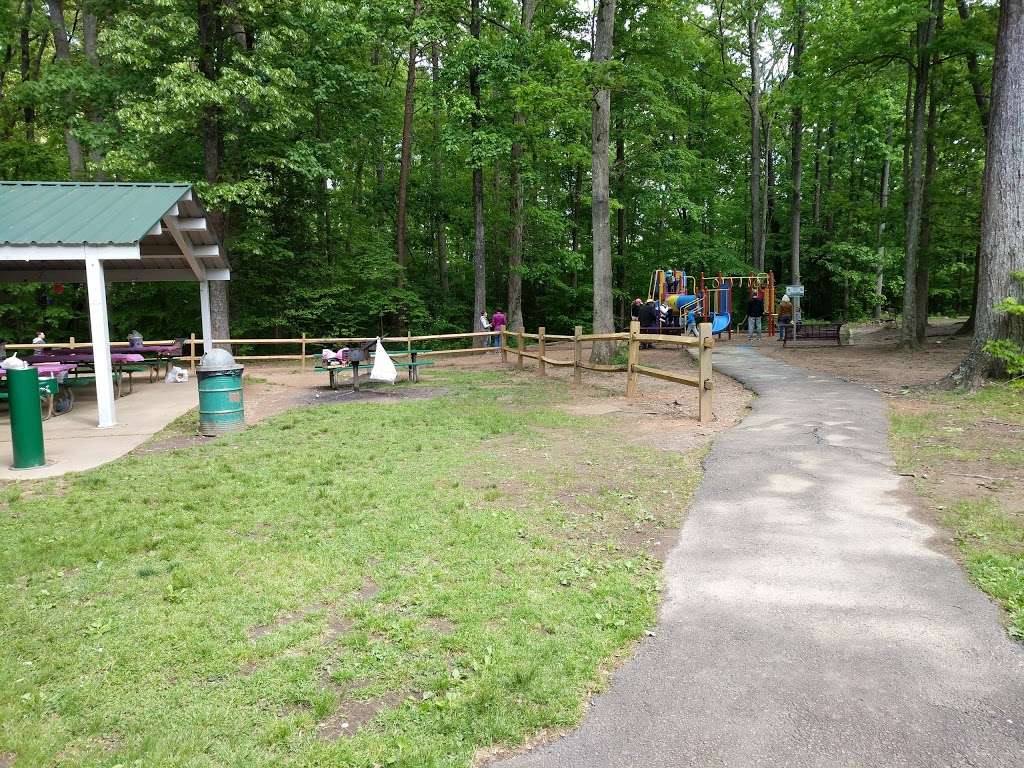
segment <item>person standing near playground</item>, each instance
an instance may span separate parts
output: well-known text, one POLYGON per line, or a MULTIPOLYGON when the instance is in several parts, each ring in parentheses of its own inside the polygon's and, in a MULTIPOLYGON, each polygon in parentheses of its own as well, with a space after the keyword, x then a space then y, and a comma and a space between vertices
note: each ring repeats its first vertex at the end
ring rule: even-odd
POLYGON ((786 293, 782 298, 778 308, 778 316, 779 338, 780 342, 785 339, 785 330, 792 320, 793 314, 793 306, 789 296, 786 293))
POLYGON ((501 333, 505 328, 507 324, 507 319, 501 308, 497 308, 491 319, 491 323, 494 331, 497 331, 499 335, 496 336, 494 346, 500 349, 502 342, 502 338, 501 333))
POLYGON ((755 331, 759 342, 761 340, 762 328, 762 321, 765 309, 763 300, 755 290, 748 301, 747 309, 748 341, 752 341, 755 331))

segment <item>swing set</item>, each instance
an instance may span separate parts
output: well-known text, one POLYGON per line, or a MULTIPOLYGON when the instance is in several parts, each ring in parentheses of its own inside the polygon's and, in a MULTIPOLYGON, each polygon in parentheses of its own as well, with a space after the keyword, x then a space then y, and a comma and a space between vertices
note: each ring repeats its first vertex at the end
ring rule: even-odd
POLYGON ((726 332, 732 338, 733 289, 746 286, 750 296, 757 295, 762 297, 767 311, 769 336, 776 332, 776 317, 771 311, 775 304, 775 281, 773 272, 752 273, 745 276, 724 276, 720 271, 717 276, 706 277, 702 271, 698 278, 681 270, 654 270, 650 283, 648 300, 655 300, 666 306, 681 328, 690 328, 699 318, 705 318, 712 323, 712 334, 719 335, 726 332))

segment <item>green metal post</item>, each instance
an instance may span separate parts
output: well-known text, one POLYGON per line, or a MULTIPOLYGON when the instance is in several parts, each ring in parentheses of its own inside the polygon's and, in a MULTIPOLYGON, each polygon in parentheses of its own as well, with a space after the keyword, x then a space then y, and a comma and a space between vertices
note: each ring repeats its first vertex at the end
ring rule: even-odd
POLYGON ((27 469, 46 465, 44 446, 40 400, 38 371, 34 367, 20 370, 7 370, 6 375, 8 385, 14 469, 27 469))

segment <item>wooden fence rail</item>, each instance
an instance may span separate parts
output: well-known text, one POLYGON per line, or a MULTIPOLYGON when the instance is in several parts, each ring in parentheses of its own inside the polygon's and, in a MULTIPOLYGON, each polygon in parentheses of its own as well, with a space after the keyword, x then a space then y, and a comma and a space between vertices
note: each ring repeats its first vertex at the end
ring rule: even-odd
MULTIPOLYGON (((544 326, 535 334, 505 330, 448 334, 382 337, 382 341, 389 344, 404 344, 407 349, 391 351, 392 356, 407 356, 413 353, 413 342, 471 340, 500 336, 502 362, 507 363, 510 352, 516 355, 515 368, 522 371, 524 358, 537 360, 537 377, 546 376, 546 365, 573 368, 573 384, 580 384, 582 370, 601 372, 627 372, 626 395, 635 397, 639 375, 695 387, 698 391, 698 407, 700 422, 705 423, 712 419, 712 370, 711 355, 714 343, 710 324, 700 324, 698 337, 641 334, 639 323, 633 320, 628 333, 582 334, 582 326, 576 326, 573 335, 547 335, 544 326), (662 370, 639 363, 640 343, 658 343, 697 348, 698 372, 694 375, 662 370), (582 343, 593 341, 621 341, 627 344, 627 364, 596 364, 583 361, 582 343), (546 352, 547 343, 552 342, 571 342, 574 353, 571 360, 550 357, 546 352), (536 340, 536 351, 526 349, 526 339, 536 340)), ((298 361, 304 371, 308 358, 318 356, 319 352, 311 352, 309 346, 357 344, 375 341, 377 337, 309 337, 303 334, 299 337, 267 339, 253 338, 215 339, 214 344, 265 346, 299 346, 298 352, 293 354, 239 355, 235 359, 239 361, 298 361)), ((41 344, 6 344, 7 350, 36 350, 56 347, 73 349, 91 346, 91 342, 79 342, 72 336, 67 342, 51 341, 41 344)), ((197 350, 202 348, 202 340, 193 333, 182 341, 183 353, 181 357, 194 370, 199 358, 197 350)), ((489 346, 435 350, 417 350, 421 357, 475 354, 494 350, 489 346)), ((178 340, 146 340, 144 344, 164 346, 175 344, 178 340)), ((129 342, 111 342, 111 348, 129 348, 129 342)))
POLYGON ((626 397, 636 396, 639 375, 697 388, 698 413, 701 424, 712 420, 712 390, 713 386, 711 357, 714 344, 710 323, 699 324, 697 337, 641 334, 639 322, 633 320, 628 333, 583 335, 581 326, 576 327, 573 336, 549 336, 541 326, 536 334, 506 331, 502 335, 502 359, 505 363, 511 349, 516 354, 515 369, 523 370, 523 358, 537 360, 536 376, 545 377, 547 365, 573 367, 573 386, 580 384, 583 370, 602 372, 626 372, 626 397), (640 344, 655 342, 674 345, 681 348, 693 347, 697 349, 698 371, 694 374, 686 374, 643 365, 639 363, 640 344), (582 345, 585 341, 621 340, 627 343, 627 361, 625 365, 595 364, 583 362, 582 345), (573 360, 553 358, 545 354, 547 342, 553 338, 560 341, 568 340, 573 342, 573 360), (526 350, 525 339, 537 339, 536 350, 526 350))

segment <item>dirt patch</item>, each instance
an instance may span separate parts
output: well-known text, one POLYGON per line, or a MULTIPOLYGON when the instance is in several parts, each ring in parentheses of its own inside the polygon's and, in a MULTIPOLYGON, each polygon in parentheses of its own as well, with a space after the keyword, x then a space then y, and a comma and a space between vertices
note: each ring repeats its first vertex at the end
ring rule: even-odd
POLYGON ((8 752, 0 752, 0 768, 11 768, 15 763, 15 754, 8 752))
POLYGON ((237 675, 241 677, 248 677, 255 673, 261 666, 260 662, 256 660, 247 660, 240 665, 237 675))
POLYGON ((300 608, 285 614, 268 624, 250 628, 247 632, 248 639, 254 642, 273 633, 278 630, 295 623, 324 608, 324 604, 316 604, 300 608))
POLYGON ((371 578, 367 576, 364 579, 362 586, 356 594, 356 600, 360 602, 366 602, 372 600, 379 594, 381 590, 378 584, 371 578))
POLYGON ((431 630, 440 635, 447 636, 454 634, 457 628, 453 622, 444 618, 429 618, 425 623, 431 630))
POLYGON ((326 631, 323 636, 323 643, 331 643, 351 631, 355 627, 355 622, 351 619, 343 617, 337 617, 329 619, 326 631))
POLYGON ((402 691, 393 691, 365 700, 344 700, 340 703, 338 711, 317 725, 317 734, 320 739, 326 741, 335 741, 353 734, 373 721, 384 711, 396 708, 405 700, 407 693, 402 691))
POLYGON ((961 324, 955 321, 939 319, 929 326, 926 339, 920 350, 910 352, 899 349, 899 328, 894 323, 851 325, 851 344, 847 346, 830 345, 812 346, 796 345, 784 348, 778 341, 768 338, 754 345, 763 354, 817 372, 827 373, 843 380, 866 384, 882 392, 897 393, 906 388, 932 384, 947 374, 963 359, 970 345, 970 338, 954 336, 961 324))

